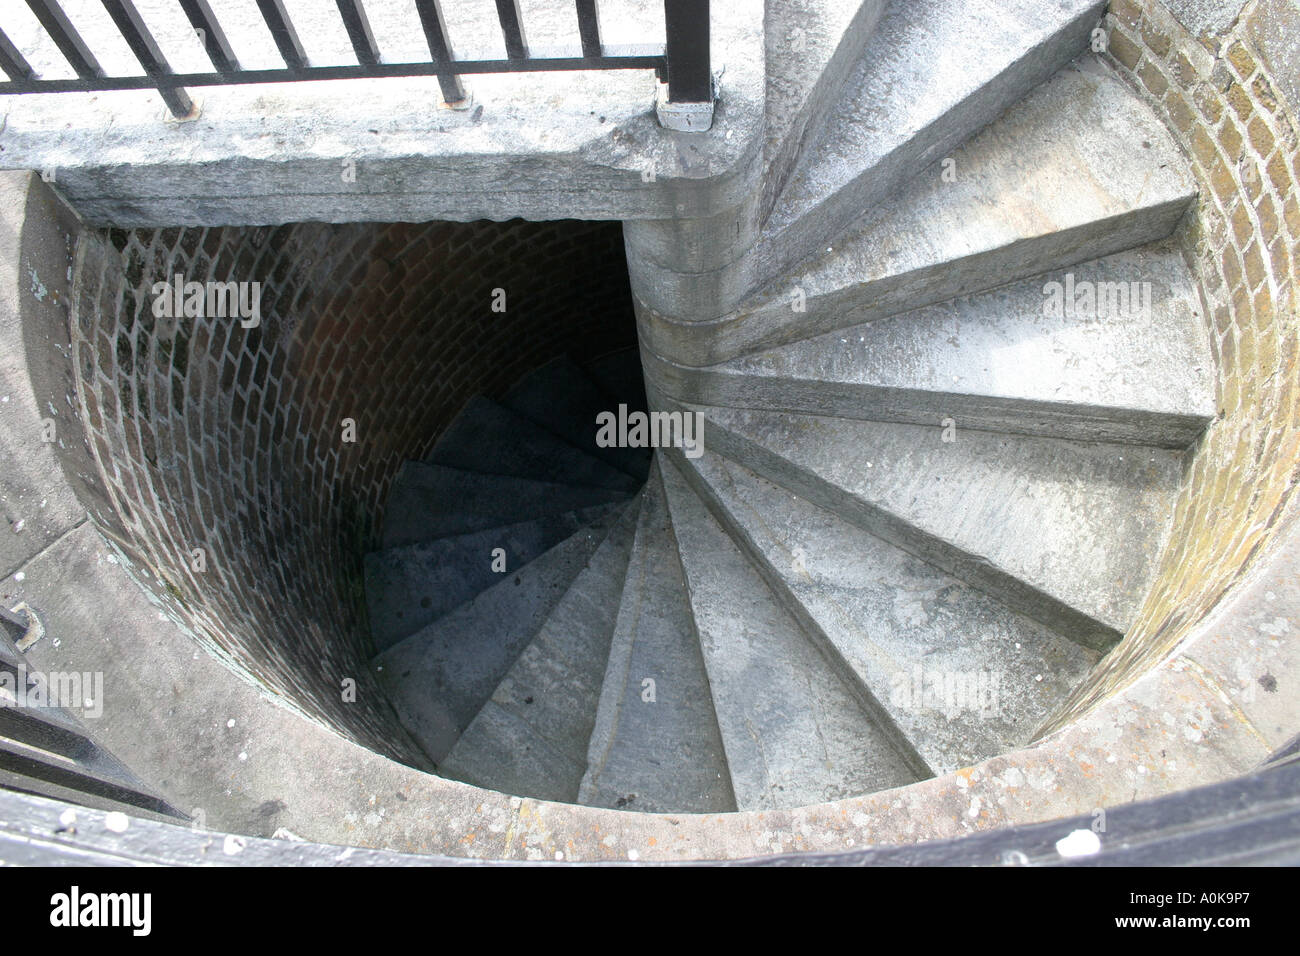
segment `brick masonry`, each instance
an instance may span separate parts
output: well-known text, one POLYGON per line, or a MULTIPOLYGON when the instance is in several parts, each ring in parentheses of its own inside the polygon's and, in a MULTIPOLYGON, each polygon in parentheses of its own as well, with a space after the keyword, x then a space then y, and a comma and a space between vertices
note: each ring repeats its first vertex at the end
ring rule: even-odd
POLYGON ((91 508, 93 519, 118 547, 138 580, 207 648, 257 685, 365 746, 413 763, 424 763, 369 676, 362 558, 376 543, 387 493, 404 460, 422 457, 467 399, 478 393, 498 395, 528 370, 565 352, 581 360, 636 341, 619 224, 514 222, 334 225, 305 223, 279 227, 84 231, 77 243, 71 323, 71 357, 86 439, 107 507, 91 508), (154 318, 151 286, 179 272, 188 280, 261 281, 261 326, 245 329, 236 318, 154 318), (357 681, 356 703, 343 702, 343 681, 357 681), (506 312, 491 311, 495 289, 504 289, 506 312), (355 420, 356 442, 343 442, 344 419, 355 420), (204 570, 196 568, 195 548, 203 549, 204 570))
POLYGON ((1183 249, 1201 284, 1217 368, 1218 417, 1190 457, 1171 538, 1145 607, 1123 642, 1076 693, 1046 729, 1058 729, 1168 655, 1258 561, 1279 528, 1300 471, 1300 351, 1297 301, 1300 279, 1300 152, 1297 131, 1300 55, 1300 7, 1292 0, 1239 3, 1141 0, 1114 0, 1106 17, 1111 62, 1160 112, 1188 155, 1201 188, 1198 203, 1179 229, 1183 249))

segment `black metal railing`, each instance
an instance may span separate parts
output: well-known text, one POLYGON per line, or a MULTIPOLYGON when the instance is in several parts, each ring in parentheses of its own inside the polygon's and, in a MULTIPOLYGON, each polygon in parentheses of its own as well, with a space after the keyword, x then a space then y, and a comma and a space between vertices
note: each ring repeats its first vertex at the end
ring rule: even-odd
POLYGON ((186 817, 145 787, 118 759, 98 745, 75 718, 61 707, 45 676, 30 669, 16 641, 21 640, 32 622, 0 606, 0 787, 55 799, 70 799, 107 809, 119 808, 176 819, 186 817))
POLYGON ((100 0, 143 70, 145 75, 108 76, 56 0, 26 0, 29 7, 77 76, 73 78, 40 77, 4 31, 0 28, 0 68, 10 79, 0 83, 0 94, 156 89, 174 115, 187 118, 195 109, 186 87, 342 79, 437 76, 444 101, 452 105, 466 99, 459 77, 472 74, 589 70, 652 69, 667 86, 667 101, 672 104, 710 103, 712 95, 709 49, 709 0, 665 0, 665 41, 661 44, 613 46, 603 45, 596 0, 575 0, 578 31, 572 55, 535 55, 529 50, 518 0, 495 0, 506 53, 506 59, 456 59, 438 0, 414 0, 430 56, 428 61, 385 63, 369 24, 362 0, 334 0, 356 57, 356 64, 311 66, 282 0, 255 0, 285 66, 279 69, 243 69, 207 0, 177 0, 198 35, 215 71, 199 73, 175 73, 132 0, 100 0))

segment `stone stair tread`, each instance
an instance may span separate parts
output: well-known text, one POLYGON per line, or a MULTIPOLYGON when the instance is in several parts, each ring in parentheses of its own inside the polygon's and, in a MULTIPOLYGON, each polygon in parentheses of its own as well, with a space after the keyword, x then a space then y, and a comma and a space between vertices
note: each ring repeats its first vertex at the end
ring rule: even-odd
POLYGON ((485 703, 608 534, 616 515, 602 522, 589 525, 448 614, 373 658, 372 665, 380 682, 385 687, 400 719, 434 762, 440 762, 485 703))
POLYGON ((703 404, 788 411, 827 416, 932 424, 951 416, 959 426, 1091 440, 1133 442, 1164 447, 1188 447, 1215 415, 1213 361, 1198 294, 1181 254, 1168 244, 1120 253, 1062 272, 1058 270, 989 291, 838 330, 700 370, 677 370, 674 397, 703 404), (1054 281, 1061 291, 1103 290, 1092 312, 1070 308, 1049 316, 1045 288, 1054 281), (1140 284, 1126 309, 1112 309, 1109 288, 1129 294, 1138 283, 1149 283, 1150 309, 1143 310, 1140 284))
POLYGON ((712 325, 707 346, 666 343, 654 350, 693 365, 706 365, 996 287, 1168 238, 1197 192, 1185 158, 1157 117, 1124 83, 1088 56, 1060 72, 951 154, 956 180, 945 181, 941 164, 933 165, 898 188, 892 198, 864 211, 858 223, 798 266, 766 273, 765 286, 741 303, 735 314, 712 325), (805 313, 792 312, 795 288, 803 294, 805 313))
POLYGON ((663 455, 659 459, 693 614, 709 677, 737 805, 742 810, 793 808, 906 785, 919 779, 911 761, 899 751, 894 727, 882 727, 861 700, 860 688, 844 679, 781 604, 679 472, 663 455))
POLYGON ((484 705, 439 768, 440 775, 487 789, 522 797, 561 802, 573 802, 575 789, 573 781, 581 778, 586 765, 541 733, 525 718, 490 699, 484 705))
POLYGON ((806 250, 843 230, 862 210, 870 209, 912 173, 945 156, 1083 50, 1106 5, 1098 0, 912 0, 889 6, 868 43, 856 69, 841 88, 832 116, 804 151, 769 220, 768 232, 774 235, 808 220, 816 209, 820 221, 788 243, 806 250))
POLYGON ((1159 553, 1168 531, 1181 473, 1181 454, 1167 450, 957 429, 948 442, 943 427, 859 421, 783 413, 705 407, 707 447, 1005 600, 1016 608, 1063 629, 1072 638, 1104 648, 1114 643, 1135 617, 1153 571, 1148 556, 1159 553))
POLYGON ((646 486, 596 714, 578 801, 585 805, 648 812, 724 812, 736 809, 720 733, 712 706, 708 678, 693 624, 661 480, 653 469, 646 486), (651 687, 643 681, 654 680, 654 702, 644 699, 651 687))
POLYGON ((597 505, 626 500, 628 492, 490 474, 413 461, 407 461, 389 496, 381 548, 386 549, 469 533, 597 505))
POLYGON ((597 415, 609 411, 617 412, 617 402, 594 382, 578 365, 568 358, 560 358, 545 365, 531 373, 513 387, 502 400, 502 404, 558 436, 574 446, 642 481, 648 469, 650 455, 647 449, 614 447, 602 448, 597 445, 597 415))
POLYGON ((439 769, 442 774, 484 787, 523 796, 574 802, 586 767, 586 756, 639 514, 639 497, 624 509, 614 527, 495 690, 489 703, 471 722, 439 769))
POLYGON ((1011 609, 921 560, 740 466, 715 455, 685 463, 683 470, 722 515, 728 531, 754 559, 785 605, 823 639, 872 693, 935 774, 947 773, 1022 746, 1100 659, 1100 654, 1011 609))
POLYGON ((427 463, 467 470, 573 485, 596 487, 628 492, 635 492, 639 485, 635 478, 586 453, 521 415, 483 396, 475 396, 446 430, 431 453, 424 459, 427 463))
POLYGON ((765 5, 765 43, 766 47, 765 156, 767 171, 763 186, 775 196, 799 155, 799 147, 836 100, 837 93, 859 59, 886 6, 886 0, 785 0, 765 5))
POLYGON ((604 393, 616 402, 626 403, 633 410, 643 410, 647 408, 643 373, 639 348, 635 346, 605 354, 584 366, 586 373, 604 393))
POLYGON ((603 520, 626 506, 622 502, 615 502, 473 532, 372 552, 365 557, 365 577, 371 634, 378 652, 390 647, 502 580, 502 573, 493 570, 495 548, 505 550, 506 572, 513 572, 585 526, 603 520))

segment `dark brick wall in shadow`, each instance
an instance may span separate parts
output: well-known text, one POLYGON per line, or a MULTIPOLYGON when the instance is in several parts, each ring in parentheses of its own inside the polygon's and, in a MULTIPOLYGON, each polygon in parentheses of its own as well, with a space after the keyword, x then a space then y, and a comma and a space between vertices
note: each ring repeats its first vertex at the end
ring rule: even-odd
POLYGON ((469 397, 499 394, 528 370, 566 352, 580 361, 636 341, 620 227, 618 223, 510 222, 333 225, 306 223, 274 228, 208 228, 83 232, 77 244, 70 326, 72 364, 86 441, 111 509, 94 508, 94 518, 123 551, 136 575, 205 646, 250 679, 303 712, 366 746, 413 763, 424 763, 369 675, 362 558, 377 540, 386 495, 404 460, 422 457, 469 397), (245 329, 238 317, 156 317, 152 288, 178 274, 186 281, 261 282, 261 324, 245 329), (347 679, 356 681, 356 702, 344 700, 347 679), (355 442, 344 441, 347 419, 355 422, 355 442))

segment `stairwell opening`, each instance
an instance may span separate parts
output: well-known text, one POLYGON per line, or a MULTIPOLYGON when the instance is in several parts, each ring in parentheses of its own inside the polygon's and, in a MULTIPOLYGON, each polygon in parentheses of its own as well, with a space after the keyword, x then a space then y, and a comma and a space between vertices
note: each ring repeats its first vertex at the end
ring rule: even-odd
POLYGON ((363 555, 377 546, 391 487, 406 460, 424 458, 442 431, 474 395, 498 396, 526 372, 563 355, 581 363, 637 342, 619 223, 514 222, 298 224, 256 228, 82 229, 69 249, 69 340, 28 335, 34 377, 67 394, 65 416, 79 419, 84 440, 64 450, 63 459, 94 519, 138 582, 209 651, 284 704, 387 756, 424 768, 429 761, 410 740, 367 667, 374 650, 367 624, 363 555), (245 295, 243 311, 203 315, 212 285, 245 295))

